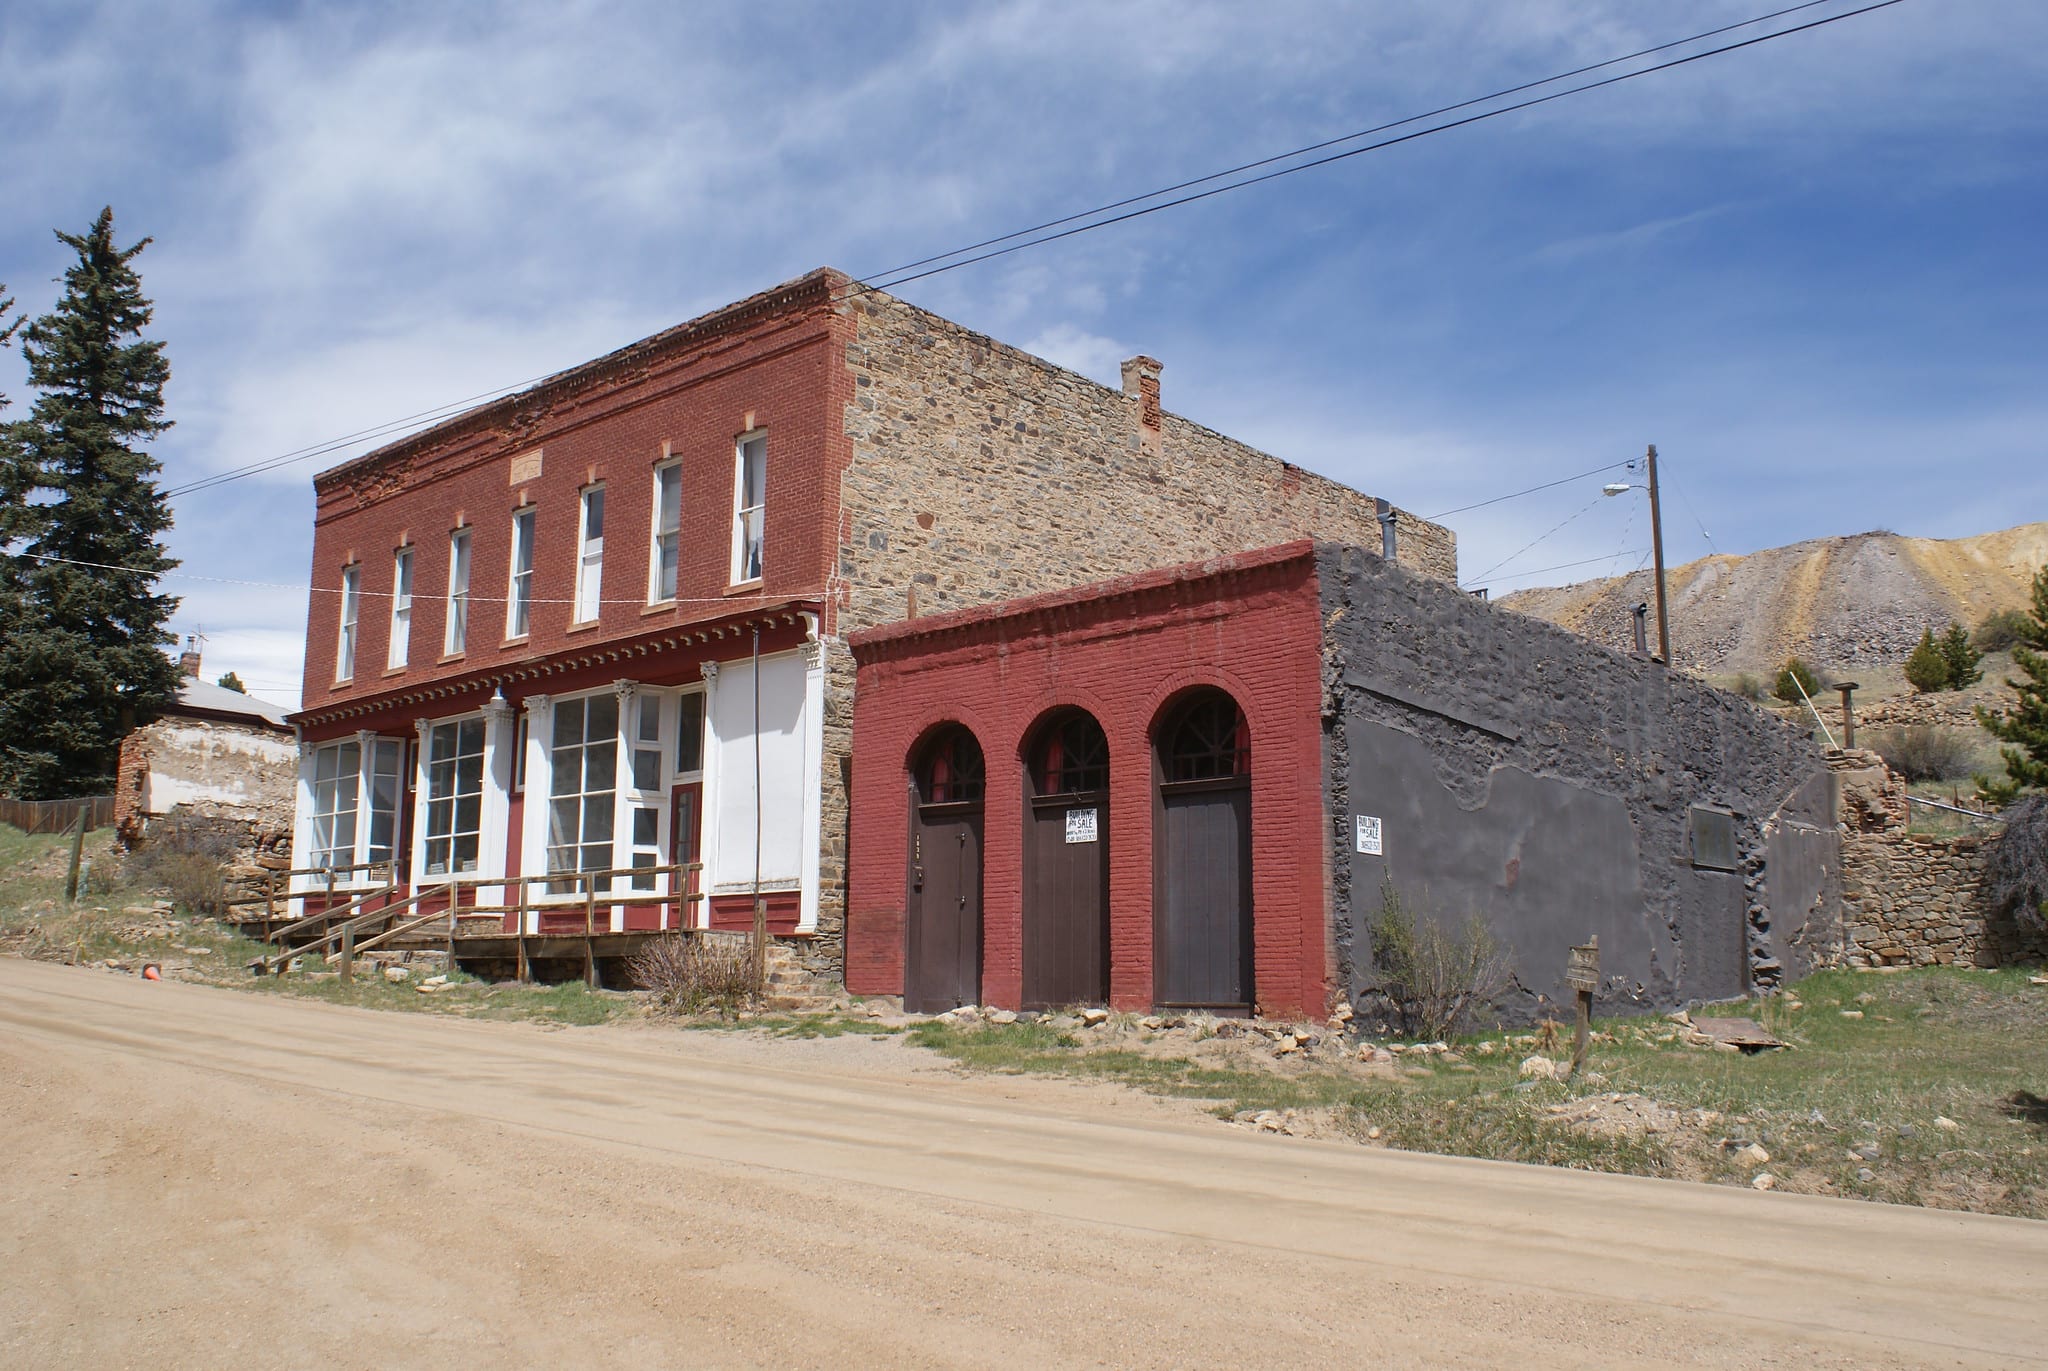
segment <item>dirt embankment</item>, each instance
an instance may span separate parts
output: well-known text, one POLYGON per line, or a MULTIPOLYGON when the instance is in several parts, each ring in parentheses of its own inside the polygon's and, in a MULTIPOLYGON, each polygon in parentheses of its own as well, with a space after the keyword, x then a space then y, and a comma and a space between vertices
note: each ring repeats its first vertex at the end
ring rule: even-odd
MULTIPOLYGON (((2048 560, 2048 521, 1955 540, 1911 538, 1885 532, 1812 540, 1743 556, 1715 555, 1669 570, 1668 581, 1674 659, 1680 665, 1703 672, 1772 672, 1791 654, 1830 667, 1903 661, 1926 628, 1938 632, 1953 620, 1972 626, 1993 610, 2026 607, 2031 578, 2048 560)), ((1502 605, 1552 621, 1612 647, 1631 644, 1633 606, 1654 600, 1653 576, 1646 570, 1623 577, 1521 591, 1501 598, 1502 605)))

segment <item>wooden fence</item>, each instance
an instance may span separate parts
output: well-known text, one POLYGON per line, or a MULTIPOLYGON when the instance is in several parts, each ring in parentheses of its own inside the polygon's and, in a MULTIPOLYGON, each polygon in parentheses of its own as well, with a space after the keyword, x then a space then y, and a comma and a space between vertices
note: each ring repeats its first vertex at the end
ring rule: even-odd
POLYGON ((68 831, 81 814, 85 815, 88 830, 112 825, 116 800, 110 795, 47 801, 25 801, 0 796, 0 822, 14 827, 28 834, 53 834, 68 831))

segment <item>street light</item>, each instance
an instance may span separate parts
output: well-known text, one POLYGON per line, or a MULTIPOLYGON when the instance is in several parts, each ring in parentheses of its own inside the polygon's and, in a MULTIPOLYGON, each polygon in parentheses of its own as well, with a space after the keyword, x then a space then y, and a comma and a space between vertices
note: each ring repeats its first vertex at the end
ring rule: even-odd
MULTIPOLYGON (((1668 666, 1671 661, 1665 570, 1662 540, 1656 446, 1649 445, 1646 453, 1647 483, 1652 525, 1655 574, 1655 588, 1660 658, 1668 666)), ((1631 483, 1616 482, 1603 485, 1603 494, 1612 497, 1639 488, 1631 483)))

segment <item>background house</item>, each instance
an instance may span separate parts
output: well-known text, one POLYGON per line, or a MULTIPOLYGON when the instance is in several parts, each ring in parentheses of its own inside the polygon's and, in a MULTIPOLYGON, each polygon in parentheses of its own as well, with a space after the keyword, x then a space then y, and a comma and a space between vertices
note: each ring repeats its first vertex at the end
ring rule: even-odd
POLYGON ((114 821, 120 841, 131 849, 145 844, 168 823, 212 831, 246 855, 260 853, 289 858, 294 812, 297 753, 285 708, 201 679, 201 655, 189 642, 180 660, 183 676, 176 702, 152 723, 132 730, 123 740, 117 764, 114 821))
MULTIPOLYGON (((300 865, 348 869, 395 861, 409 885, 495 892, 494 879, 590 871, 608 889, 671 895, 664 865, 701 860, 701 903, 605 907, 609 925, 746 927, 758 886, 775 932, 801 945, 813 970, 840 975, 855 678, 843 635, 859 628, 1315 533, 1370 544, 1435 578, 1456 575, 1451 533, 1168 413, 1160 404, 1160 364, 1134 357, 1115 391, 822 270, 623 349, 319 475, 296 813, 300 865)), ((581 907, 577 882, 531 883, 536 929, 554 906, 581 907)))

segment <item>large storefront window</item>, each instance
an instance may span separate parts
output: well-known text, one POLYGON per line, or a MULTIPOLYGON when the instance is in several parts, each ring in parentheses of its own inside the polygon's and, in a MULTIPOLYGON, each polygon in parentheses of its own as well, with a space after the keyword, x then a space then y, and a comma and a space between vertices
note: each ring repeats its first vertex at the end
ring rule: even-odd
MULTIPOLYGON (((582 699, 559 701, 554 705, 550 753, 551 775, 546 862, 548 872, 605 871, 612 867, 617 767, 619 700, 609 692, 582 699)), ((583 888, 580 882, 555 882, 549 888, 556 893, 577 893, 583 888)), ((610 890, 609 877, 598 877, 592 887, 599 892, 610 890)))
POLYGON ((372 739, 366 749, 359 738, 318 747, 313 756, 310 867, 340 871, 366 863, 393 861, 403 747, 396 739, 372 739))
POLYGON ((472 872, 477 870, 482 801, 484 723, 480 717, 433 725, 428 740, 427 791, 424 875, 429 878, 472 872))
POLYGON ((354 863, 360 775, 360 744, 353 741, 318 748, 314 761, 311 867, 323 869, 344 868, 354 863))

